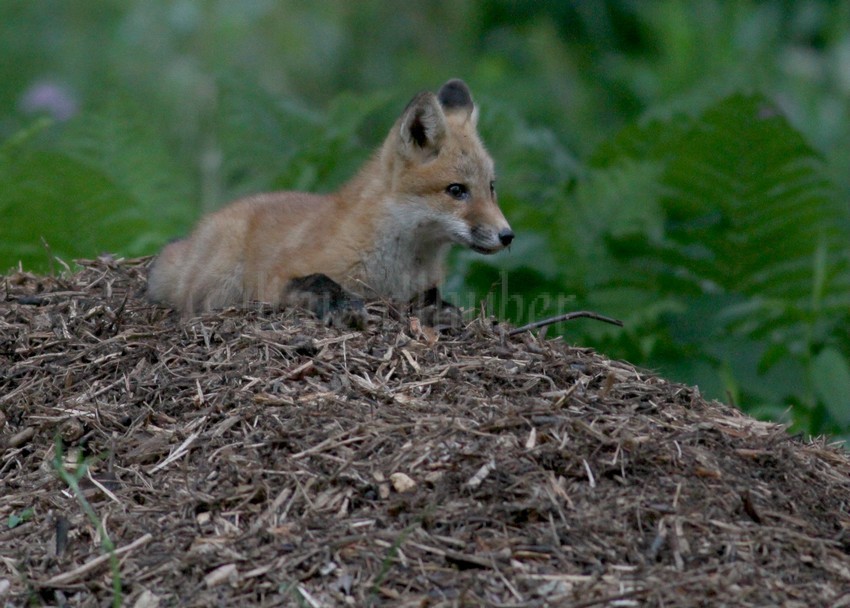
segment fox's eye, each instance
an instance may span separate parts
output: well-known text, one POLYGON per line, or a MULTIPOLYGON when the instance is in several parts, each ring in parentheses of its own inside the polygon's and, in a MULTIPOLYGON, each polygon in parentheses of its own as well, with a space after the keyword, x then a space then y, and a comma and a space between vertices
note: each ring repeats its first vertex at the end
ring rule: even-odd
POLYGON ((453 183, 446 188, 446 192, 451 196, 457 200, 466 200, 469 196, 469 191, 467 187, 463 184, 453 183))
POLYGON ((494 194, 495 192, 495 181, 491 181, 489 185, 491 194, 494 194))

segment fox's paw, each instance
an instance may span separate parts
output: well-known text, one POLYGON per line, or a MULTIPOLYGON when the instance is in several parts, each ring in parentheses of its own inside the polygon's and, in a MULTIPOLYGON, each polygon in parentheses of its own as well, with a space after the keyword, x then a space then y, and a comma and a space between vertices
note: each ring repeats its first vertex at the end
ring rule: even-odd
POLYGON ((348 292, 341 286, 326 275, 318 273, 294 279, 290 281, 287 287, 287 301, 292 304, 304 307, 312 312, 327 325, 337 327, 347 327, 361 329, 367 326, 368 316, 363 301, 348 292))
POLYGON ((441 331, 450 331, 459 329, 464 326, 464 319, 460 309, 442 299, 437 288, 432 288, 411 300, 409 307, 410 313, 417 316, 424 325, 432 327, 441 331))
POLYGON ((425 325, 433 327, 438 330, 443 331, 452 331, 460 329, 464 326, 464 321, 462 313, 460 309, 452 305, 448 305, 443 307, 433 305, 411 311, 419 317, 421 322, 425 325))
POLYGON ((334 327, 346 328, 361 330, 365 329, 368 323, 369 316, 362 300, 356 299, 350 299, 345 302, 338 305, 327 310, 321 318, 326 325, 334 327))

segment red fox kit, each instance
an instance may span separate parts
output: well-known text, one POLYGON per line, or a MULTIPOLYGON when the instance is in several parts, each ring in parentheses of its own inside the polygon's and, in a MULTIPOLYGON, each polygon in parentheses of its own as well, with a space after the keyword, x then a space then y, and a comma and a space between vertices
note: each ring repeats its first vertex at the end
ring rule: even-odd
POLYGON ((262 194, 241 199, 202 219, 190 237, 167 245, 151 268, 148 284, 149 298, 188 313, 260 301, 278 305, 304 304, 305 293, 314 295, 307 305, 320 315, 333 310, 359 304, 358 297, 379 297, 406 302, 424 293, 440 302, 436 289, 442 278, 445 257, 452 242, 489 255, 509 245, 515 236, 496 202, 493 162, 480 141, 476 128, 478 113, 466 83, 451 79, 435 94, 425 91, 412 99, 379 149, 354 178, 334 194, 320 195, 292 192, 262 194))

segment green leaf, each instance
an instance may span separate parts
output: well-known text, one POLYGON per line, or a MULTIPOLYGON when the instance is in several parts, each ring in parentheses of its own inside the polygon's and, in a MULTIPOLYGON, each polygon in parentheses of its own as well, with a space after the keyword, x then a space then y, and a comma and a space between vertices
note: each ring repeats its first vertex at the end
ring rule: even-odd
MULTIPOLYGON (((768 99, 758 95, 733 95, 705 107, 704 111, 630 125, 595 151, 586 178, 579 182, 558 230, 577 244, 570 268, 581 265, 590 307, 627 319, 643 318, 641 339, 655 338, 657 346, 649 365, 678 365, 656 354, 680 350, 711 365, 717 379, 741 378, 742 403, 764 401, 783 408, 782 398, 806 403, 803 387, 779 379, 805 375, 810 352, 840 331, 850 305, 850 269, 846 246, 850 239, 842 202, 823 160, 768 99), (652 316, 652 303, 666 299, 682 305, 652 316), (740 356, 741 344, 748 344, 751 352, 740 356)), ((822 389, 822 410, 843 425, 849 418, 831 391, 828 403, 822 389)), ((719 384, 708 378, 680 377, 704 385, 719 384)), ((817 373, 837 375, 835 364, 817 373)), ((842 348, 834 353, 847 359, 849 353, 842 348)))
MULTIPOLYGON (((679 296, 718 293, 731 294, 731 306, 717 310, 711 321, 719 330, 760 337, 783 327, 796 327, 790 333, 804 334, 803 326, 824 318, 836 319, 850 304, 850 271, 845 245, 850 239, 835 189, 819 156, 768 100, 760 96, 734 95, 712 105, 696 117, 681 116, 626 128, 593 156, 593 181, 598 182, 634 166, 656 166, 656 177, 635 173, 624 181, 619 209, 611 205, 604 191, 593 188, 592 200, 578 207, 597 208, 603 221, 582 222, 576 229, 577 239, 586 238, 590 247, 600 248, 600 224, 607 232, 606 252, 623 261, 612 277, 615 283, 633 284, 638 276, 646 287, 679 296), (654 192, 661 212, 662 228, 640 224, 629 211, 637 199, 646 207, 647 193, 654 192), (635 232, 626 241, 613 230, 624 222, 635 232)), ((591 267, 607 269, 605 263, 591 267)), ((605 261, 605 251, 596 256, 605 261)))
POLYGON ((25 267, 44 268, 50 260, 43 243, 47 243, 52 254, 68 260, 80 257, 93 257, 103 252, 135 253, 126 246, 135 238, 150 231, 151 218, 140 210, 126 191, 122 191, 103 173, 61 153, 40 151, 13 156, 0 157, 0 226, 2 230, 0 241, 0 267, 4 270, 22 261, 25 267))
POLYGON ((22 511, 18 514, 11 514, 9 515, 7 524, 9 529, 12 529, 28 521, 32 518, 34 514, 34 510, 31 506, 22 511))
POLYGON ((770 370, 776 363, 790 355, 788 345, 784 342, 778 342, 780 343, 773 344, 766 349, 759 361, 757 369, 760 374, 763 374, 770 370))
POLYGON ((195 184, 196 174, 180 164, 175 152, 167 146, 168 131, 160 116, 153 114, 150 108, 127 96, 117 95, 107 103, 78 117, 65 126, 60 139, 52 149, 78 162, 107 180, 124 199, 123 206, 107 211, 111 213, 136 215, 150 220, 151 233, 123 234, 126 239, 119 251, 132 254, 153 253, 154 248, 169 239, 182 234, 197 213, 199 202, 195 184))
POLYGON ((711 108, 676 143, 663 181, 671 190, 664 202, 673 224, 668 234, 678 244, 686 262, 704 280, 709 280, 727 291, 762 297, 771 295, 792 301, 811 300, 811 269, 819 244, 824 242, 829 258, 837 262, 846 237, 837 229, 841 214, 821 161, 799 134, 760 97, 733 96, 711 108), (707 247, 707 259, 688 259, 686 247, 695 241, 707 247))
POLYGON ((718 289, 752 298, 781 300, 786 305, 816 310, 833 295, 845 304, 850 302, 850 280, 844 248, 849 236, 843 226, 841 210, 821 159, 764 97, 736 95, 720 101, 695 118, 680 117, 627 128, 595 154, 593 163, 607 172, 619 170, 636 162, 661 164, 660 177, 654 186, 632 182, 636 196, 644 197, 648 186, 663 194, 661 201, 666 217, 663 243, 639 260, 636 266, 663 260, 664 264, 654 265, 657 272, 686 277, 701 290, 718 289))
POLYGON ((846 357, 835 348, 828 347, 821 351, 813 361, 810 370, 813 386, 816 394, 834 421, 844 429, 850 428, 850 366, 846 357))

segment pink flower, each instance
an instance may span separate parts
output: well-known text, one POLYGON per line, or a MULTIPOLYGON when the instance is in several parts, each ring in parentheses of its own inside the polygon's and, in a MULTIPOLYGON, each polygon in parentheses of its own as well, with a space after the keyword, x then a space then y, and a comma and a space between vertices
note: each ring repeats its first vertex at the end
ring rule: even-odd
POLYGON ((78 113, 78 104, 72 91, 65 85, 49 80, 39 80, 29 86, 19 99, 18 104, 19 110, 26 114, 47 114, 57 121, 67 121, 78 113))

